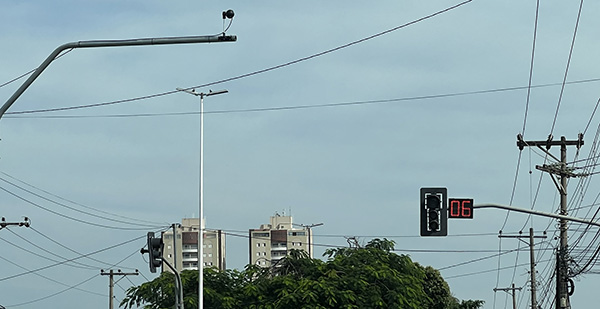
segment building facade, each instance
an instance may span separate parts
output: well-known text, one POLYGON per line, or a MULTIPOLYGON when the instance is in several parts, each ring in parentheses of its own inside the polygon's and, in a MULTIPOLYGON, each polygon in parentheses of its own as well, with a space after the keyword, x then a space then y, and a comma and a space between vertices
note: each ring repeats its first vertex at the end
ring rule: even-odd
MULTIPOLYGON (((164 246, 163 251, 163 258, 179 271, 184 270, 198 270, 198 252, 199 218, 183 218, 180 226, 175 227, 175 235, 172 229, 162 234, 164 246)), ((223 270, 226 268, 225 259, 225 234, 220 230, 208 230, 204 229, 203 249, 203 256, 201 260, 205 267, 214 267, 223 270)), ((163 263, 163 271, 172 271, 169 267, 163 263)), ((202 226, 204 227, 204 219, 202 226)))
POLYGON ((312 239, 310 228, 304 227, 298 228, 294 228, 291 216, 282 216, 277 214, 274 216, 270 217, 270 224, 262 224, 259 229, 249 229, 249 263, 264 267, 269 267, 284 257, 288 255, 289 251, 293 249, 305 250, 312 259, 313 250, 312 239))

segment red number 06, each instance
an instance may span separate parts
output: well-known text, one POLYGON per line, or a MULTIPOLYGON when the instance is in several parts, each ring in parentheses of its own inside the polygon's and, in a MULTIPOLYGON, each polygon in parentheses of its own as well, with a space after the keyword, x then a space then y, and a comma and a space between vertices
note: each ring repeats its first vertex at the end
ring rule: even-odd
POLYGON ((472 208, 473 204, 473 199, 449 199, 449 214, 451 218, 473 218, 472 208))

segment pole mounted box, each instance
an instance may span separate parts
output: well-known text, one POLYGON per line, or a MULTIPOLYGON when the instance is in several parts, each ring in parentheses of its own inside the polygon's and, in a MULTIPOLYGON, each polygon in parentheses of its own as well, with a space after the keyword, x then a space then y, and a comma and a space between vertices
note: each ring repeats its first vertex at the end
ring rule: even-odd
POLYGON ((420 236, 447 236, 447 223, 448 219, 447 196, 447 188, 420 188, 420 236))

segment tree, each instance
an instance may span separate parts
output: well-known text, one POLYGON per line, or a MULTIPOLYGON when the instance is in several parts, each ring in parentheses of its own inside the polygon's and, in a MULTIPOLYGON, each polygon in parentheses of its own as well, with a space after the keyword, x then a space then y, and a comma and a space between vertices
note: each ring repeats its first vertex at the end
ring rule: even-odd
MULTIPOLYGON (((483 301, 459 301, 451 295, 449 287, 437 270, 414 263, 407 255, 393 254, 394 242, 386 239, 374 239, 363 248, 342 248, 330 249, 325 252, 326 261, 309 258, 305 251, 291 250, 287 256, 273 264, 272 268, 262 268, 255 265, 248 265, 243 271, 233 270, 220 271, 208 268, 204 273, 204 301, 207 308, 289 309, 308 308, 381 308, 476 309, 482 307, 483 301)), ((129 289, 125 298, 121 303, 126 309, 144 305, 145 309, 173 308, 174 302, 174 280, 172 274, 164 273, 157 279, 129 289)), ((197 271, 185 271, 181 273, 184 284, 184 298, 186 308, 197 307, 197 271)))

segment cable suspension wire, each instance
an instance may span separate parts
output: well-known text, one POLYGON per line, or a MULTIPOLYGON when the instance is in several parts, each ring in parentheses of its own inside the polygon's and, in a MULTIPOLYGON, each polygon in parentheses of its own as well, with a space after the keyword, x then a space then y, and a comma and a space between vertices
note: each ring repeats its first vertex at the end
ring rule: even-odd
MULTIPOLYGON (((19 80, 27 76, 36 71, 39 67, 34 69, 33 69, 23 74, 8 81, 4 83, 0 84, 0 88, 1 88, 19 80)), ((73 50, 72 48, 67 50, 66 50, 54 58, 55 60, 58 59, 72 51, 73 50)))

